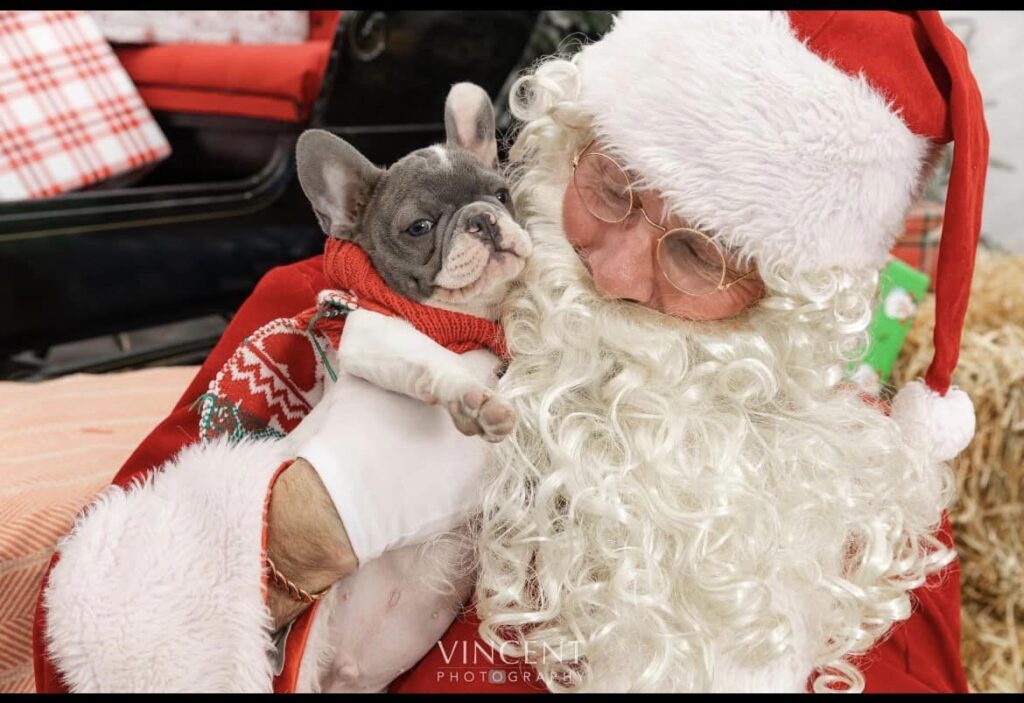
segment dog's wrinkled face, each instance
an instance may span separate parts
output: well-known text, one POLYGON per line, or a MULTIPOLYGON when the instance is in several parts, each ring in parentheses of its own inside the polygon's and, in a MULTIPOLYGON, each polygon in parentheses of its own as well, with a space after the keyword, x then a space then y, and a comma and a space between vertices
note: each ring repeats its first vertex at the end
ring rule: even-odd
POLYGON ((474 84, 462 83, 452 87, 445 105, 447 143, 413 151, 386 170, 375 167, 347 142, 323 130, 309 130, 300 137, 297 148, 298 177, 326 234, 359 243, 390 288, 410 298, 428 304, 492 318, 511 281, 521 272, 533 248, 527 233, 518 225, 504 178, 498 173, 493 110, 488 95, 474 84))

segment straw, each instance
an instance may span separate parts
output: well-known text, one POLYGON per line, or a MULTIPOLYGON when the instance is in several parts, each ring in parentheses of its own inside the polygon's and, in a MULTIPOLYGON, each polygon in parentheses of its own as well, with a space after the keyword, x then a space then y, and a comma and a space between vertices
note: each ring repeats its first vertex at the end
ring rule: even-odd
MULTIPOLYGON (((973 398, 977 420, 977 432, 971 444, 953 463, 957 478, 959 496, 951 514, 961 571, 962 660, 972 689, 982 692, 1024 692, 1024 505, 1021 501, 1024 490, 1024 257, 1009 257, 982 250, 978 255, 959 361, 953 380, 973 398)), ((891 379, 896 388, 923 374, 931 358, 934 317, 934 296, 923 301, 891 379)))

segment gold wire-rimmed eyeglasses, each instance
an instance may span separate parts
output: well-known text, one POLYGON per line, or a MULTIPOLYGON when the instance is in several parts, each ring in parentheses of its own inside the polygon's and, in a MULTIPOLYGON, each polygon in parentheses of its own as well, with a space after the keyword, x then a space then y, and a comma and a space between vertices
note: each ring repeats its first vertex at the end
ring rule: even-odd
POLYGON ((597 139, 591 141, 573 157, 573 183, 581 202, 590 215, 603 222, 610 224, 622 224, 634 211, 639 210, 648 224, 662 232, 657 242, 656 255, 661 273, 670 284, 679 291, 692 296, 702 296, 726 290, 757 271, 752 267, 744 272, 729 267, 727 257, 717 242, 699 230, 687 227, 668 228, 652 219, 635 191, 625 168, 614 158, 600 151, 589 151, 597 139))

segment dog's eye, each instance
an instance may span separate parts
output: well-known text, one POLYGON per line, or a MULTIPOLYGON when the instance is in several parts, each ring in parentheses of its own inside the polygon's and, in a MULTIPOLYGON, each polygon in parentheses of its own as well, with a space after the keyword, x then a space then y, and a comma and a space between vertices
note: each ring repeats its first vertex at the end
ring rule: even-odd
POLYGON ((510 195, 507 189, 502 188, 495 195, 500 204, 507 204, 510 200, 510 195))
POLYGON ((427 234, 433 229, 434 223, 428 219, 422 219, 413 223, 407 230, 410 235, 418 237, 427 234))

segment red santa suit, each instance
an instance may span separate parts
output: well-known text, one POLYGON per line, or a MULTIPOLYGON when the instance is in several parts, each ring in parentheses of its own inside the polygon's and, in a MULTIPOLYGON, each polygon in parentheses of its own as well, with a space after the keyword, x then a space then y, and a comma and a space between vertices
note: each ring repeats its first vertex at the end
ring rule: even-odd
MULTIPOLYGON (((308 314, 308 305, 322 290, 340 287, 324 273, 324 258, 319 256, 269 272, 239 310, 219 342, 167 418, 161 422, 132 455, 113 480, 116 485, 128 485, 131 480, 164 463, 180 449, 199 440, 201 432, 196 400, 208 392, 212 382, 244 341, 273 320, 308 314)), ((956 562, 915 592, 917 606, 912 617, 895 628, 891 636, 874 648, 863 662, 868 691, 929 692, 966 692, 967 686, 959 656, 959 572, 956 562)), ((470 602, 466 612, 460 614, 440 639, 413 668, 396 678, 389 689, 395 692, 534 692, 546 690, 529 666, 514 660, 507 661, 480 640, 470 602)), ((47 619, 42 596, 49 583, 45 577, 36 611, 33 643, 36 680, 38 692, 61 692, 69 690, 47 644, 47 619)), ((287 641, 283 671, 272 679, 273 690, 280 692, 296 691, 306 652, 306 646, 316 615, 316 607, 306 611, 294 624, 287 641)), ((123 601, 125 594, 111 593, 109 599, 127 609, 131 604, 123 601)), ((138 652, 140 666, 156 652, 138 652)), ((259 551, 258 541, 250 546, 254 553, 259 551)), ((943 538, 950 540, 947 521, 943 538)), ((308 347, 301 352, 303 356, 313 353, 308 347)), ((60 559, 57 553, 50 568, 60 559)))

